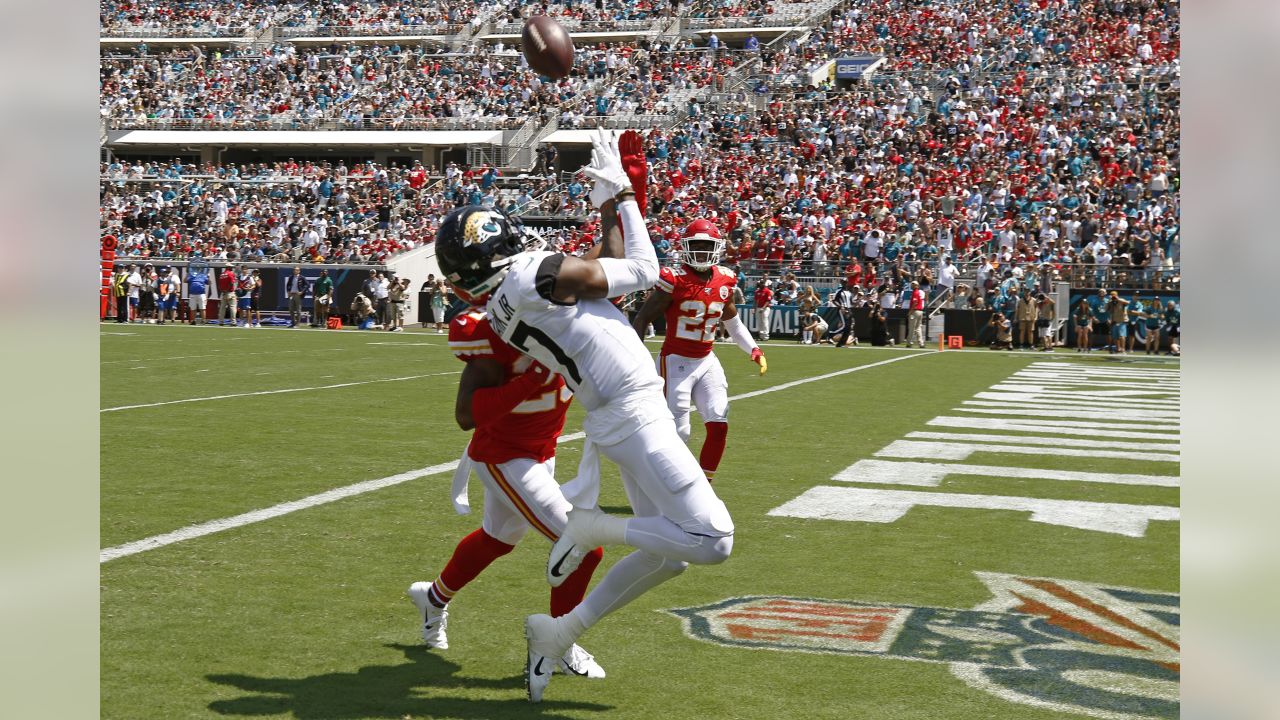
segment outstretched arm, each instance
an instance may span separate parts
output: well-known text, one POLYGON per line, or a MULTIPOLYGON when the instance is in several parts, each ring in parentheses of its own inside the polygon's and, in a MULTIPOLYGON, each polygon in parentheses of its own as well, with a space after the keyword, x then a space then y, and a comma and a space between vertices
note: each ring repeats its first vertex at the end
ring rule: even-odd
POLYGON ((601 240, 593 246, 581 258, 585 260, 594 260, 602 257, 609 258, 620 258, 624 256, 625 250, 622 230, 617 212, 617 204, 613 199, 609 199, 600 207, 601 219, 601 240))
POLYGON ((593 162, 583 171, 595 180, 590 196, 593 203, 601 209, 603 238, 595 257, 579 258, 565 256, 559 263, 549 297, 556 302, 571 304, 581 299, 613 297, 650 288, 657 279, 659 268, 658 261, 628 176, 622 167, 616 146, 600 131, 593 141, 593 162), (606 212, 607 208, 616 213, 616 224, 606 212), (614 234, 621 225, 621 241, 614 234))

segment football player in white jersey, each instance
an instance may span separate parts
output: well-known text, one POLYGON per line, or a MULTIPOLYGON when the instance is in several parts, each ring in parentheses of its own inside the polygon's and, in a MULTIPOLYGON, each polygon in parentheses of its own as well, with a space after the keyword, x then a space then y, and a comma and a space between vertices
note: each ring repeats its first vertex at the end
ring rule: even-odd
POLYGON ((528 649, 525 677, 530 700, 539 703, 557 662, 587 628, 653 587, 680 574, 688 564, 722 563, 731 553, 734 529, 731 517, 677 431, 649 353, 622 313, 606 299, 650 288, 658 278, 659 266, 630 178, 644 175, 640 136, 628 130, 615 145, 600 132, 593 142, 593 162, 583 170, 595 181, 589 197, 602 216, 602 241, 582 258, 544 250, 525 251, 523 229, 504 213, 474 205, 446 215, 437 236, 437 257, 445 277, 464 301, 487 305, 491 326, 507 342, 561 376, 587 412, 583 425, 588 437, 578 477, 563 488, 572 505, 566 528, 548 558, 547 577, 557 587, 597 545, 628 545, 637 549, 619 561, 573 611, 556 619, 544 614, 529 615, 525 624, 528 649), (634 518, 613 517, 598 509, 598 458, 601 454, 618 464, 634 518))

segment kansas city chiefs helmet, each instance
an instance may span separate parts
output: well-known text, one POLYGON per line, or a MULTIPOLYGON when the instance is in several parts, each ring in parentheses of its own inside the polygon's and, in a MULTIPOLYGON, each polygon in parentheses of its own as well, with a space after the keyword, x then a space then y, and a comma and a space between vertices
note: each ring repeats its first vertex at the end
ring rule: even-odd
POLYGON ((514 256, 525 250, 526 236, 521 224, 501 211, 479 206, 467 206, 450 212, 442 221, 436 238, 436 256, 442 273, 461 299, 470 304, 480 304, 504 279, 514 256))
POLYGON ((679 258, 681 263, 697 270, 704 271, 719 263, 725 247, 725 243, 717 226, 712 221, 700 218, 689 223, 683 231, 679 258))

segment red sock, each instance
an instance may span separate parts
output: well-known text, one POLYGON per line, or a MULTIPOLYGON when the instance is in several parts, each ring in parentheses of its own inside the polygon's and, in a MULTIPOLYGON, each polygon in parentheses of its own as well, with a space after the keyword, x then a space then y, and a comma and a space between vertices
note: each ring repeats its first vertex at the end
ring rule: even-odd
POLYGON ((452 556, 430 589, 428 597, 433 604, 442 607, 452 600, 453 596, 498 558, 512 551, 514 546, 503 543, 484 532, 483 529, 477 529, 462 539, 458 544, 452 556))
POLYGON ((704 425, 706 432, 706 437, 700 453, 700 464, 709 481, 714 476, 725 450, 728 426, 726 422, 709 422, 704 425))
POLYGON ((567 577, 561 585, 551 589, 550 613, 554 618, 567 614, 581 602, 586 593, 587 587, 594 571, 601 561, 603 554, 602 548, 598 547, 585 556, 577 569, 567 577))

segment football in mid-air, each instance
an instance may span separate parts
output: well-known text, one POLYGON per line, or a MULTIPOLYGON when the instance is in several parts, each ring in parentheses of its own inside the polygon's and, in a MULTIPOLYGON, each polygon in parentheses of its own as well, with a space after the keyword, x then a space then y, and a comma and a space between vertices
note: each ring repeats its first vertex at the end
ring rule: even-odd
POLYGON ((530 67, 541 74, 554 79, 559 79, 568 75, 572 67, 574 59, 574 48, 572 40, 569 35, 559 23, 545 15, 538 15, 529 19, 524 26, 521 38, 522 52, 530 67))

